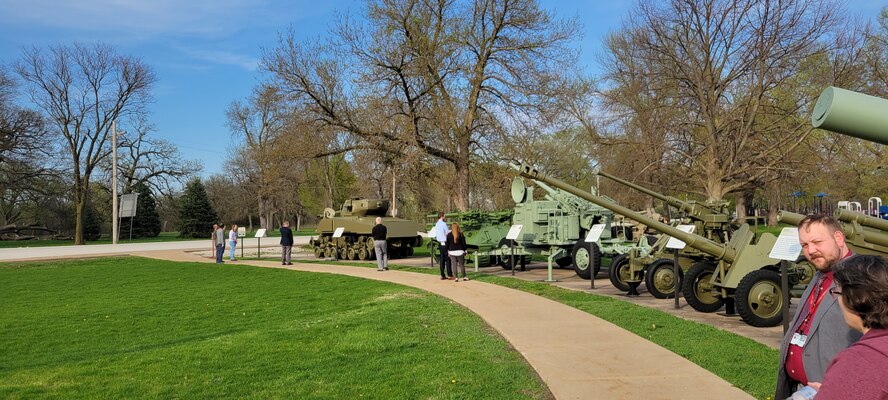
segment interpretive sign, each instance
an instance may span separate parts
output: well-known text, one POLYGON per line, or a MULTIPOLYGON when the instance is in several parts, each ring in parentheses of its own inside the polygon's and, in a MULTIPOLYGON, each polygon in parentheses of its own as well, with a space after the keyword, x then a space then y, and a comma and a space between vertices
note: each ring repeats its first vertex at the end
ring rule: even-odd
MULTIPOLYGON (((666 245, 666 248, 675 249, 680 250, 686 247, 686 243, 674 237, 670 237, 670 238, 666 245)), ((693 233, 695 229, 695 225, 679 225, 675 227, 678 228, 677 229, 687 233, 693 233)))
POLYGON ((266 235, 266 230, 265 228, 261 228, 257 230, 254 237, 258 238, 265 237, 266 235))
POLYGON ((585 239, 586 242, 597 242, 600 238, 606 225, 604 224, 594 224, 590 229, 585 239))
POLYGON ((340 227, 336 228, 332 236, 334 238, 338 238, 342 236, 344 232, 345 227, 340 227))
POLYGON ((800 243, 799 244, 798 228, 794 227, 784 227, 774 245, 769 255, 770 258, 789 261, 796 261, 800 255, 802 250, 800 243))
POLYGON ((523 228, 523 225, 512 225, 506 236, 506 239, 511 240, 516 240, 520 233, 522 228, 523 228))

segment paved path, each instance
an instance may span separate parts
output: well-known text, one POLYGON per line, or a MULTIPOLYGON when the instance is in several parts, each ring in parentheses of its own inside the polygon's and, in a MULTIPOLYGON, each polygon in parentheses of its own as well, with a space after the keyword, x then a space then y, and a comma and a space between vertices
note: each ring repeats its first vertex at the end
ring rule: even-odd
MULTIPOLYGON (((753 399, 749 395, 701 367, 636 335, 589 314, 563 304, 524 292, 478 281, 459 282, 441 281, 434 275, 397 271, 378 272, 373 269, 337 265, 301 264, 285 267, 274 261, 240 261, 236 263, 322 273, 332 273, 385 281, 415 287, 451 299, 473 311, 501 334, 533 367, 557 399, 753 399), (582 340, 577 338, 595 338, 595 340, 582 340)), ((126 254, 169 260, 195 262, 214 262, 211 258, 186 252, 185 250, 208 250, 207 240, 190 242, 140 243, 142 244, 50 247, 23 249, 0 249, 0 261, 99 256, 126 254)), ((256 246, 246 241, 247 248, 256 246)))

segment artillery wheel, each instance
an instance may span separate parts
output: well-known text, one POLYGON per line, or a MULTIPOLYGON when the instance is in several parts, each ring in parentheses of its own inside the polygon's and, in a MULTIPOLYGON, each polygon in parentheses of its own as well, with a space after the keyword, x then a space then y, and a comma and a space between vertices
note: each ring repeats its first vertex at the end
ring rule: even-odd
POLYGON ((601 254, 597 244, 583 241, 578 241, 574 246, 572 252, 572 256, 574 263, 574 268, 577 275, 584 279, 590 279, 595 276, 600 272, 601 264, 601 254))
POLYGON ((688 276, 683 279, 682 286, 682 294, 689 305, 697 311, 707 313, 715 312, 724 306, 724 300, 720 297, 714 294, 711 279, 714 273, 716 266, 713 264, 705 262, 696 262, 687 272, 688 276))
MULTIPOLYGON (((673 260, 669 259, 658 259, 647 266, 645 273, 645 284, 647 289, 654 297, 659 299, 672 298, 675 294, 675 290, 676 278, 674 273, 673 260)), ((679 268, 679 275, 678 279, 680 283, 683 274, 679 268)))
POLYGON ((367 260, 369 256, 368 250, 365 246, 361 246, 357 251, 357 256, 359 260, 367 260))
MULTIPOLYGON (((512 270, 512 256, 508 254, 503 254, 505 255, 500 256, 498 262, 501 267, 506 270, 512 270)), ((517 255, 514 257, 516 264, 517 262, 519 266, 523 264, 526 265, 531 259, 527 256, 517 255)), ((501 239, 498 247, 503 250, 511 250, 510 240, 504 238, 501 239)))
POLYGON ((631 279, 631 274, 629 260, 628 256, 625 254, 620 254, 613 258, 609 267, 609 278, 614 287, 624 292, 628 292, 630 288, 628 283, 625 281, 631 279))
POLYGON ((771 270, 757 270, 749 273, 742 278, 737 287, 735 297, 737 311, 744 321, 753 327, 771 327, 779 325, 782 321, 782 311, 784 296, 782 292, 779 273, 771 270))

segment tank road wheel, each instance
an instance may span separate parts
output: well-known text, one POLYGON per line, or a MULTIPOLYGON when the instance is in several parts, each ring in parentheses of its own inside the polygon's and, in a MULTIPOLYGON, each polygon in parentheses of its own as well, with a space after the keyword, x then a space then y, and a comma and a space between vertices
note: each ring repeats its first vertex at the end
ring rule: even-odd
MULTIPOLYGON (((645 284, 647 289, 654 297, 659 299, 672 298, 675 294, 675 287, 676 279, 673 266, 673 260, 669 259, 658 259, 647 266, 645 273, 645 284)), ((682 273, 679 269, 679 282, 681 278, 682 273)))
POLYGON ((413 256, 414 254, 414 248, 411 246, 407 246, 406 249, 406 256, 413 256))
POLYGON ((357 255, 355 250, 353 247, 349 247, 347 250, 347 259, 351 260, 355 260, 357 259, 357 255))
POLYGON ((713 286, 711 283, 711 279, 715 271, 716 265, 705 262, 699 262, 692 265, 682 283, 682 294, 689 305, 697 311, 707 313, 711 313, 721 309, 724 305, 724 300, 713 292, 713 286))
POLYGON ((572 257, 574 261, 574 268, 577 275, 584 279, 589 279, 595 276, 600 272, 601 264, 601 255, 597 243, 590 243, 583 241, 578 241, 574 246, 572 252, 572 257))
POLYGON ((614 287, 621 291, 626 292, 630 290, 627 280, 631 279, 631 274, 629 261, 629 257, 625 254, 620 254, 613 258, 609 267, 609 278, 614 287))
POLYGON ((779 273, 769 270, 757 270, 749 273, 738 284, 735 295, 736 310, 745 322, 752 326, 759 327, 771 327, 779 325, 782 321, 782 309, 784 296, 782 292, 779 273))
POLYGON ((318 258, 323 258, 324 254, 323 248, 318 245, 315 245, 313 249, 314 253, 314 255, 318 258))
POLYGON ((369 256, 366 246, 360 246, 356 252, 357 256, 359 260, 367 260, 369 256))

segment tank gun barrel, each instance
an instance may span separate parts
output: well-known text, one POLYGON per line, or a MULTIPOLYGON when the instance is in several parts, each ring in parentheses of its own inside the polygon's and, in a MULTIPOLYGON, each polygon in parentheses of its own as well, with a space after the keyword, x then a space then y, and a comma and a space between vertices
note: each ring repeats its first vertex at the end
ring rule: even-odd
POLYGON ((811 126, 882 144, 888 146, 888 100, 848 90, 830 86, 823 91, 816 102, 811 118, 811 126))
POLYGON ((683 241, 686 245, 724 260, 733 262, 735 255, 733 250, 728 247, 709 240, 701 236, 687 233, 676 228, 645 216, 635 211, 603 198, 577 188, 562 181, 544 174, 518 161, 511 161, 510 166, 518 171, 520 175, 533 180, 542 182, 560 189, 634 220, 641 222, 656 230, 683 241))

